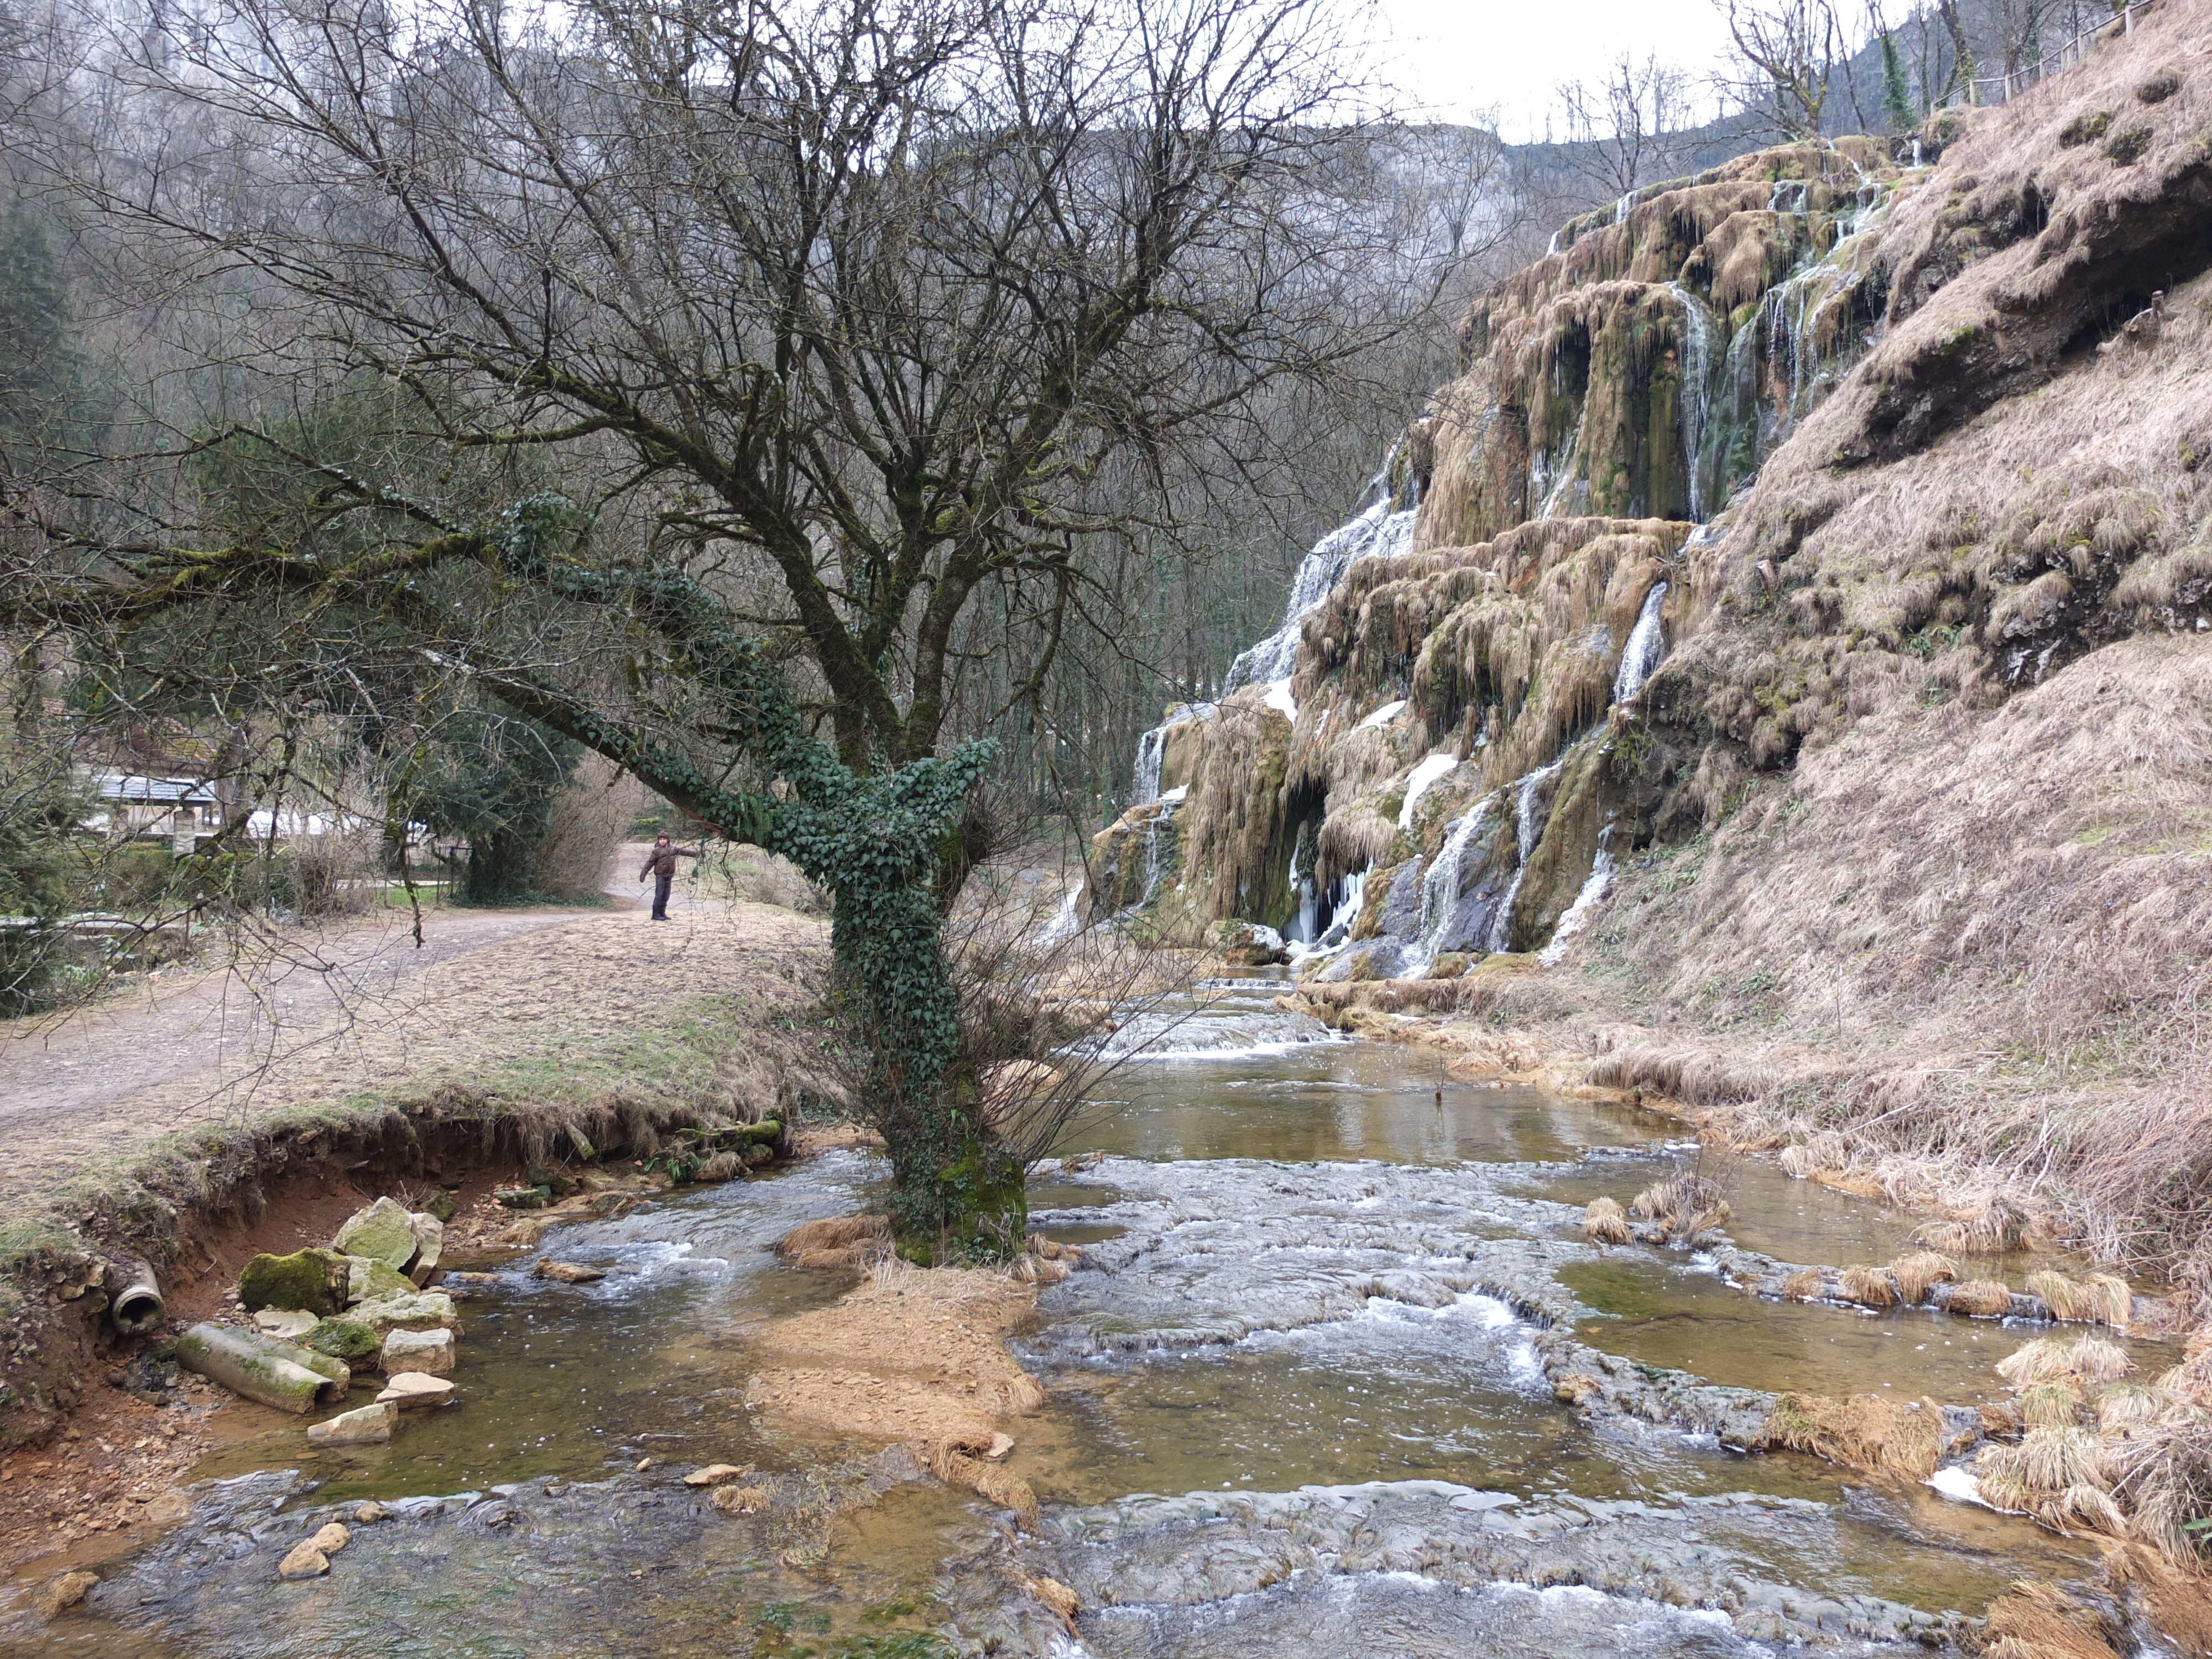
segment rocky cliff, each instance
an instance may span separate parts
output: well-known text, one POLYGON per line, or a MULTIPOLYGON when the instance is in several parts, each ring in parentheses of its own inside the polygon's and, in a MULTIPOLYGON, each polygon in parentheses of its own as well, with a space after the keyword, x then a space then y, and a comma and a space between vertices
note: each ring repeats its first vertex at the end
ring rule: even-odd
POLYGON ((1749 789, 1850 738, 1900 700, 1989 714, 2115 641, 2203 627, 2212 574, 2198 459, 2212 449, 2202 343, 2212 235, 2211 76, 2190 9, 2178 1, 2078 67, 2002 109, 1946 112, 1914 142, 1853 139, 1760 151, 1698 178, 1653 187, 1562 228, 1550 252, 1473 304, 1461 330, 1461 368, 1395 452, 1365 514, 1372 545, 1310 561, 1273 651, 1255 647, 1220 703, 1183 712, 1149 741, 1158 768, 1140 803, 1098 839, 1090 915, 1140 914, 1170 932, 1238 917, 1328 950, 1304 970, 1328 977, 1452 974, 1471 956, 1558 948, 1638 854, 1712 832, 1745 805, 1749 789))

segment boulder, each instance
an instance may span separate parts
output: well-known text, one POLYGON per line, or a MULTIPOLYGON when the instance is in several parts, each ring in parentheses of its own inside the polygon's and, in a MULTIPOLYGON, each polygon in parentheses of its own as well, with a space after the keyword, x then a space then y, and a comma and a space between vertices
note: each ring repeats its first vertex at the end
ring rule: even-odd
POLYGON ((552 1201, 552 1193, 549 1186, 531 1186, 495 1189, 493 1196, 496 1203, 507 1209, 523 1211, 542 1209, 552 1201))
POLYGON ((322 1526, 309 1541, 313 1547, 327 1557, 340 1552, 349 1541, 349 1530, 342 1523, 332 1522, 322 1526))
POLYGON ((347 1317, 374 1330, 380 1343, 392 1329, 453 1329, 457 1322, 452 1297, 441 1291, 419 1291, 363 1303, 349 1310, 347 1317))
POLYGON ((335 1446, 382 1443, 390 1441, 397 1410, 391 1403, 375 1403, 307 1426, 307 1435, 311 1444, 335 1446))
POLYGON ((303 1310, 322 1316, 337 1313, 345 1304, 349 1276, 347 1259, 341 1253, 310 1247, 288 1255, 259 1255, 253 1258, 240 1273, 239 1284, 240 1304, 248 1313, 264 1309, 303 1310))
POLYGON ((388 1376, 405 1373, 421 1373, 436 1376, 451 1376, 455 1365, 455 1347, 453 1332, 443 1328, 422 1330, 396 1328, 386 1334, 381 1351, 381 1368, 388 1376))
POLYGON ((451 1190, 439 1189, 432 1192, 425 1201, 423 1212, 442 1224, 451 1221, 458 1207, 456 1196, 451 1190))
POLYGON ((343 1316, 321 1320, 299 1340, 301 1346, 343 1361, 356 1370, 366 1370, 377 1360, 382 1343, 378 1331, 356 1318, 343 1316))
POLYGON ((325 1575, 329 1570, 328 1558, 315 1547, 313 1540, 296 1544, 280 1561, 278 1570, 279 1578, 288 1581, 299 1581, 325 1575))
POLYGON ((553 1261, 547 1257, 539 1257, 533 1268, 533 1276, 569 1284, 586 1284, 599 1281, 606 1276, 605 1270, 553 1261))
POLYGON ((384 1390, 377 1396, 378 1402, 402 1409, 437 1407, 449 1401, 454 1395, 455 1385, 448 1379, 420 1372, 402 1372, 390 1377, 384 1390))
POLYGON ((412 1280, 379 1257, 348 1256, 349 1278, 348 1301, 355 1304, 409 1293, 416 1288, 412 1280))
POLYGON ((317 1325, 319 1316, 305 1310, 264 1310, 254 1314, 255 1325, 263 1334, 282 1340, 296 1341, 317 1325))
POLYGON ((396 1273, 404 1273, 414 1260, 419 1247, 411 1216, 405 1207, 389 1197, 381 1197, 346 1220, 337 1234, 333 1247, 346 1255, 381 1261, 396 1273))
POLYGON ((442 1249, 444 1225, 442 1218, 426 1213, 413 1213, 410 1218, 417 1247, 417 1253, 412 1267, 407 1270, 409 1278, 418 1287, 427 1283, 437 1268, 442 1249))

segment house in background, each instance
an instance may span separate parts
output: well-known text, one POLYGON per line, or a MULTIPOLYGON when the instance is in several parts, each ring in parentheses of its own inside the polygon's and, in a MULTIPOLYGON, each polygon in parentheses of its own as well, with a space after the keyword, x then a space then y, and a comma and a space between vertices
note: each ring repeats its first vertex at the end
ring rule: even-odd
POLYGON ((222 823, 222 806, 211 783, 194 779, 102 772, 92 777, 99 804, 83 827, 105 831, 118 830, 135 837, 167 840, 179 850, 189 852, 198 836, 213 833, 222 823))

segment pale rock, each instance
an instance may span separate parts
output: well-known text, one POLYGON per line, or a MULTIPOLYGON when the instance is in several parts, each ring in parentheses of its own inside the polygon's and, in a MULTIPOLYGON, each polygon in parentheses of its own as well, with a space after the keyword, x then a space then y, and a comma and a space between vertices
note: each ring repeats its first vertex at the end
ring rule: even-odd
POLYGON ((381 1368, 389 1376, 402 1373, 423 1373, 440 1377, 451 1376, 455 1367, 455 1346, 453 1332, 446 1329, 414 1330, 394 1329, 386 1334, 382 1348, 381 1368))
POLYGON ((766 1489, 758 1486, 726 1485, 716 1487, 711 1494, 711 1500, 716 1509, 726 1514, 747 1516, 760 1512, 769 1506, 769 1496, 766 1489))
POLYGON ((144 1518, 152 1524, 163 1526, 174 1525, 188 1518, 191 1509, 191 1500, 184 1492, 173 1490, 158 1493, 149 1500, 144 1518))
POLYGON ((397 1410, 390 1403, 377 1403, 343 1413, 308 1427, 306 1433, 310 1443, 320 1445, 380 1444, 390 1441, 397 1410))
POLYGON ((437 1267, 441 1253, 445 1224, 436 1217, 424 1212, 410 1212, 409 1218, 417 1245, 417 1254, 412 1267, 407 1270, 409 1276, 417 1286, 425 1285, 437 1267))
POLYGON ((348 1302, 359 1303, 407 1295, 416 1288, 412 1280, 380 1258, 362 1255, 346 1256, 349 1273, 348 1302))
POLYGON ((696 1487, 714 1487, 739 1478, 750 1472, 750 1466, 742 1468, 724 1463, 716 1463, 692 1471, 683 1477, 685 1485, 696 1487))
POLYGON ((318 1316, 304 1310, 261 1310, 253 1316, 255 1325, 263 1334, 282 1340, 293 1341, 303 1335, 319 1322, 318 1316))
POLYGON ((426 1330, 438 1328, 452 1329, 457 1322, 452 1297, 441 1291, 420 1291, 362 1303, 349 1310, 345 1317, 368 1325, 381 1337, 396 1329, 426 1330))
POLYGON ((353 1511, 353 1520, 356 1525, 369 1525, 380 1522, 386 1518, 386 1511, 381 1504, 373 1501, 365 1501, 356 1506, 353 1511))
POLYGON ((453 1398, 456 1386, 448 1379, 420 1372, 406 1371, 392 1376, 377 1399, 379 1404, 391 1404, 401 1409, 436 1407, 453 1398))
POLYGON ((327 1557, 343 1550, 349 1541, 349 1530, 342 1523, 332 1522, 322 1526, 308 1541, 314 1548, 327 1557))
POLYGON ((381 1260, 396 1272, 404 1273, 415 1259, 420 1245, 410 1212, 391 1197, 381 1197, 349 1218, 338 1230, 333 1247, 343 1255, 381 1260))
POLYGON ((329 1571, 330 1565, 327 1557, 315 1547, 313 1540, 307 1540, 296 1544, 280 1561, 278 1570, 279 1578, 289 1581, 299 1581, 322 1576, 329 1571))
POLYGON ((42 1617, 50 1620, 62 1612, 80 1603, 90 1589, 100 1582, 96 1574, 88 1571, 78 1570, 63 1573, 44 1585, 36 1596, 36 1606, 42 1617))
POLYGON ((539 1257, 533 1268, 533 1276, 569 1284, 586 1284, 599 1281, 606 1276, 605 1270, 553 1261, 548 1257, 539 1257))
POLYGON ((1001 1461, 1010 1455, 1016 1445, 1012 1437, 1003 1432, 994 1433, 990 1447, 982 1454, 985 1458, 991 1461, 1001 1461))

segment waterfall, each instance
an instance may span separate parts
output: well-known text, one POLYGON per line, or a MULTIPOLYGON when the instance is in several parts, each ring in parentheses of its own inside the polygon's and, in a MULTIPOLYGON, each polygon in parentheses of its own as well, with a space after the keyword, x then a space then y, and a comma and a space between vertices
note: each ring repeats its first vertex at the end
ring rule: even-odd
POLYGON ((1561 960, 1570 942, 1586 926, 1591 914, 1608 889, 1616 867, 1609 850, 1603 843, 1610 836, 1610 824, 1601 835, 1590 873, 1569 908, 1559 919, 1551 940, 1539 954, 1539 962, 1548 967, 1561 960))
POLYGON ((1066 891, 1054 915, 1037 933, 1036 945, 1039 949, 1051 949, 1073 936, 1079 929, 1079 906, 1085 885, 1080 881, 1066 891))
POLYGON ((1621 195, 1616 201, 1613 223, 1616 225, 1623 223, 1634 204, 1638 192, 1636 189, 1632 188, 1621 195))
POLYGON ((1141 735, 1133 767, 1131 806, 1146 805, 1162 798, 1160 787, 1166 737, 1171 727, 1187 721, 1210 720, 1216 712, 1218 705, 1211 701, 1176 704, 1169 708, 1161 724, 1141 735))
POLYGON ((1405 977, 1419 977, 1434 962, 1445 928, 1455 911, 1460 894, 1461 866, 1467 849, 1488 824, 1494 797, 1485 797, 1448 829, 1443 844, 1422 878, 1420 917, 1416 940, 1405 964, 1405 977))
POLYGON ((1565 762, 1565 757, 1528 774, 1519 781, 1516 803, 1516 866, 1512 880, 1492 920, 1486 948, 1494 953, 1509 950, 1515 905, 1524 879, 1529 856, 1534 848, 1541 827, 1536 820, 1537 793, 1543 784, 1559 773, 1565 762))
POLYGON ((1617 672, 1613 700, 1616 707, 1636 696, 1664 653, 1663 624, 1661 612, 1669 584, 1663 580, 1655 583, 1644 599, 1638 619, 1626 644, 1617 672))
POLYGON ((1369 487, 1385 493, 1352 520, 1324 536, 1297 566, 1282 622, 1273 634, 1237 656, 1223 684, 1223 694, 1243 685, 1272 684, 1287 680, 1294 668, 1304 617, 1321 605, 1350 566, 1364 556, 1389 556, 1409 550, 1415 514, 1411 509, 1394 514, 1389 508, 1387 468, 1369 487))
POLYGON ((1715 356, 1712 346, 1716 325, 1703 302, 1675 282, 1666 285, 1683 307, 1684 331, 1678 408, 1692 520, 1700 522, 1707 516, 1704 501, 1702 459, 1711 406, 1715 356))

